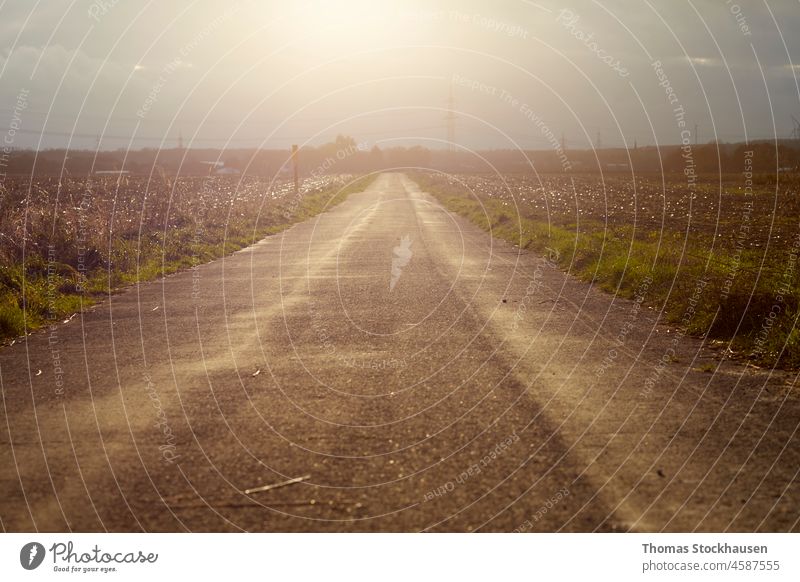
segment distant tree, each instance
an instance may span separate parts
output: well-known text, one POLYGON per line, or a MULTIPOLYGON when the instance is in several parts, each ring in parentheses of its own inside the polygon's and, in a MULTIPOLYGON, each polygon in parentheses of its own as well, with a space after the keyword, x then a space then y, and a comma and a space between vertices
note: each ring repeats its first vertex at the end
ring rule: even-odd
POLYGON ((337 150, 347 150, 352 149, 357 147, 357 142, 353 137, 340 134, 336 136, 334 144, 337 150))

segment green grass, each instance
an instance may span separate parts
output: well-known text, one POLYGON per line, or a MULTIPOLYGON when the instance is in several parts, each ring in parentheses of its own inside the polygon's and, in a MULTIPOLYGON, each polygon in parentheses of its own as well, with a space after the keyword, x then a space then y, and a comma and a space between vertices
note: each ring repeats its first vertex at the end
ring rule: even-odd
MULTIPOLYGON (((205 227, 200 231, 187 220, 185 225, 155 232, 135 232, 112 239, 111 248, 106 264, 97 265, 83 276, 73 267, 36 253, 26 256, 25 260, 0 266, 0 340, 8 340, 69 316, 94 303, 109 293, 131 284, 152 280, 225 256, 320 213, 344 201, 349 194, 364 190, 375 177, 366 175, 343 188, 335 187, 305 193, 290 216, 275 212, 262 214, 256 221, 255 214, 246 214, 238 220, 229 220, 223 215, 224 222, 205 227)), ((69 245, 74 246, 66 231, 57 233, 69 245)))
POLYGON ((632 227, 609 227, 600 221, 582 220, 580 226, 570 222, 549 223, 534 216, 519 215, 511 204, 485 195, 477 195, 431 174, 418 174, 413 177, 423 190, 434 196, 449 210, 461 215, 496 237, 543 255, 556 256, 560 267, 582 280, 593 283, 605 291, 629 298, 636 296, 646 278, 652 282, 646 286, 645 303, 664 314, 667 321, 680 326, 689 335, 727 340, 741 357, 762 365, 778 365, 794 369, 800 365, 800 330, 796 325, 800 311, 800 263, 780 304, 780 312, 768 329, 764 330, 786 271, 787 257, 775 252, 766 265, 761 266, 762 256, 752 251, 743 251, 734 278, 729 276, 730 270, 736 263, 734 255, 719 244, 711 254, 708 239, 698 235, 687 238, 684 232, 633 231, 632 227), (692 301, 699 281, 707 281, 697 296, 700 301, 692 301))

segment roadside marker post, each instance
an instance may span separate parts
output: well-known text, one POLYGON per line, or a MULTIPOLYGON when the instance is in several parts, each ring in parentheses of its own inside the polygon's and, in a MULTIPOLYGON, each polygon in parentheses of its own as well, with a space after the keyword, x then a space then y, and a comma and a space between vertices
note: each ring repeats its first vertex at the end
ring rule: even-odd
POLYGON ((294 144, 292 146, 292 152, 291 156, 293 169, 293 173, 294 193, 297 194, 299 190, 298 185, 298 163, 297 159, 298 153, 298 145, 294 144))

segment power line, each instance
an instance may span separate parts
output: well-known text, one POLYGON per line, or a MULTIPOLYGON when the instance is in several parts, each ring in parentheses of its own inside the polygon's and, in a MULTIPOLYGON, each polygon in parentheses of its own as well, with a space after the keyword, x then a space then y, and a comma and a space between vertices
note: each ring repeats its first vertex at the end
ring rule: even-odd
POLYGON ((794 140, 800 140, 800 122, 792 114, 791 118, 793 122, 793 129, 790 137, 794 140))

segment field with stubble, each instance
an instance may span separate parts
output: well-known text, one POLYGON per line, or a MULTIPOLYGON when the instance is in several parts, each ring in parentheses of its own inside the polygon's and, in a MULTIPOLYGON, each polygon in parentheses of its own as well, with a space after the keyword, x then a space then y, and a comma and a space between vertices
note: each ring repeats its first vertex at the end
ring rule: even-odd
POLYGON ((8 340, 48 323, 63 319, 115 290, 129 284, 152 279, 198 265, 240 249, 295 222, 304 220, 341 201, 353 188, 353 175, 323 176, 304 180, 299 194, 295 194, 292 181, 227 176, 175 177, 162 176, 116 176, 8 178, 0 186, 0 340, 8 340))

